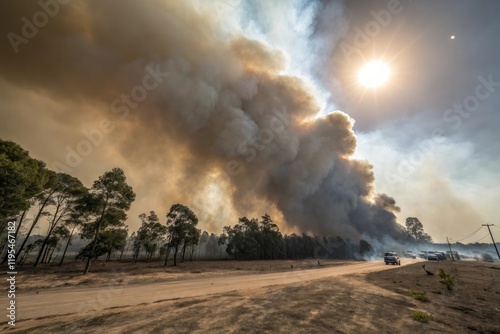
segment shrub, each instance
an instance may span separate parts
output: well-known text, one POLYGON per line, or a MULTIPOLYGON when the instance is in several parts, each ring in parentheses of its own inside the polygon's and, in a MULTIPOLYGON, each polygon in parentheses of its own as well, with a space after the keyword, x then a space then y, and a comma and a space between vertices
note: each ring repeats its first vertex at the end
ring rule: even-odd
POLYGON ((409 293, 412 296, 417 300, 425 302, 429 302, 430 300, 426 293, 422 291, 418 291, 410 290, 409 293))
POLYGON ((428 314, 424 312, 420 311, 414 311, 412 314, 413 319, 418 321, 426 323, 427 322, 431 319, 431 316, 428 314))
POLYGON ((440 268, 438 274, 441 279, 439 282, 445 285, 449 291, 452 291, 453 289, 454 283, 454 279, 451 275, 446 273, 442 268, 440 268))

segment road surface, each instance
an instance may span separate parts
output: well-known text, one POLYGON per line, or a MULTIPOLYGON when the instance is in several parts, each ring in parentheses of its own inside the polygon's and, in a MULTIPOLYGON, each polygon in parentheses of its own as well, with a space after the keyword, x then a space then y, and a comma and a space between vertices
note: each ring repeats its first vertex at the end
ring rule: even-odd
MULTIPOLYGON (((38 292, 25 292, 19 291, 16 295, 16 321, 42 317, 101 310, 106 308, 153 303, 159 301, 191 297, 200 297, 237 290, 255 289, 275 285, 282 285, 350 274, 364 273, 394 268, 399 266, 386 265, 381 261, 365 262, 347 265, 316 269, 291 271, 264 274, 230 275, 223 277, 204 278, 181 281, 129 285, 125 284, 119 285, 112 285, 100 288, 64 288, 50 289, 38 292)), ((1 295, 0 304, 3 308, 7 303, 7 295, 1 295)), ((419 260, 406 260, 403 265, 413 263, 419 260)))

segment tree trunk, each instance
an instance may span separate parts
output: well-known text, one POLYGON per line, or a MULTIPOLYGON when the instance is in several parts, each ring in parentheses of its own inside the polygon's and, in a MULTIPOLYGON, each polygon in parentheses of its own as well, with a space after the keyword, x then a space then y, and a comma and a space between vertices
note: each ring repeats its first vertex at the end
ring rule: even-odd
POLYGON ((42 263, 46 263, 47 256, 51 248, 52 247, 46 247, 45 251, 42 258, 42 263))
POLYGON ((58 222, 59 222, 59 218, 57 216, 59 212, 62 203, 58 203, 52 221, 49 225, 48 233, 43 242, 40 250, 36 260, 33 266, 36 267, 45 248, 49 238, 58 222))
POLYGON ((68 241, 63 253, 61 260, 59 264, 59 266, 62 266, 67 250, 70 244, 70 240, 71 241, 74 229, 73 229, 68 239, 68 241))
POLYGON ((192 244, 191 249, 190 261, 193 261, 194 259, 194 255, 196 251, 197 248, 194 244, 193 246, 192 244))
POLYGON ((167 247, 167 249, 165 259, 164 266, 167 266, 167 263, 170 251, 170 247, 167 247))
MULTIPOLYGON (((40 259, 46 247, 50 233, 52 232, 50 230, 48 234, 46 237, 45 237, 40 250, 38 254, 37 258, 34 264, 32 265, 35 267, 37 266, 40 259)), ((42 259, 42 263, 44 263, 44 259, 42 259)))
MULTIPOLYGON (((6 241, 4 245, 3 243, 0 247, 0 254, 3 254, 3 251, 6 250, 6 253, 4 259, 1 264, 3 265, 6 260, 8 257, 8 246, 7 248, 8 242, 6 241)), ((12 220, 7 219, 0 222, 0 236, 2 236, 3 232, 8 225, 8 222, 12 220)), ((17 230, 16 231, 17 233, 17 230)))
POLYGON ((43 263, 47 263, 50 258, 50 252, 52 249, 52 247, 47 247, 43 257, 43 263))
POLYGON ((184 262, 185 254, 186 249, 187 245, 185 242, 183 246, 182 253, 181 262, 184 262))
POLYGON ((98 237, 99 229, 100 228, 98 228, 94 237, 94 239, 91 251, 88 257, 84 271, 83 275, 87 274, 90 268, 90 263, 93 257, 98 237))
POLYGON ((134 251, 133 260, 134 258, 134 262, 135 264, 138 260, 139 253, 139 249, 138 249, 134 251))
POLYGON ((94 237, 91 253, 89 254, 85 269, 83 275, 84 273, 84 275, 88 273, 90 268, 90 263, 93 257, 95 250, 99 234, 103 215, 101 215, 101 217, 98 223, 97 230, 96 228, 96 233, 94 237))
POLYGON ((98 238, 100 231, 101 225, 108 205, 108 201, 109 199, 107 196, 106 199, 102 209, 101 214, 97 223, 97 227, 95 236, 93 242, 92 249, 87 261, 85 269, 83 275, 87 274, 90 268, 90 264, 94 254, 98 238))
POLYGON ((48 195, 42 204, 29 230, 27 235, 24 240, 17 252, 17 254, 21 254, 22 251, 34 228, 40 219, 44 209, 52 195, 55 193, 55 190, 48 195))
POLYGON ((21 256, 20 259, 21 259, 19 263, 19 265, 23 266, 24 263, 29 255, 30 251, 28 248, 27 250, 24 255, 25 256, 21 256))
POLYGON ((174 266, 176 266, 176 259, 178 251, 178 247, 179 249, 178 245, 175 246, 174 255, 174 266))
POLYGON ((7 219, 3 221, 2 221, 0 225, 0 235, 1 235, 6 227, 7 227, 8 223, 9 220, 7 219))
POLYGON ((119 259, 119 263, 122 259, 123 254, 125 249, 125 248, 126 247, 122 248, 119 259))
POLYGON ((59 248, 57 253, 56 253, 52 262, 54 262, 52 263, 56 262, 57 256, 58 256, 60 252, 60 248, 59 248))
POLYGON ((30 254, 33 248, 33 245, 30 245, 32 246, 27 248, 25 253, 24 256, 21 257, 21 262, 19 264, 22 266, 24 266, 25 263, 29 257, 30 254))
POLYGON ((51 251, 48 259, 46 263, 50 263, 53 255, 56 248, 57 247, 53 247, 52 249, 51 247, 51 251))

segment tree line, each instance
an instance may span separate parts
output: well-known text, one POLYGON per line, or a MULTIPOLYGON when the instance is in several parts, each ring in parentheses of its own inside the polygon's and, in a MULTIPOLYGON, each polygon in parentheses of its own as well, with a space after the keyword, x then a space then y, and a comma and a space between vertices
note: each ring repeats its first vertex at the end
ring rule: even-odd
MULTIPOLYGON (((223 248, 229 258, 240 260, 271 259, 298 259, 312 257, 350 258, 367 255, 374 250, 366 240, 356 242, 336 236, 283 235, 267 213, 260 218, 241 217, 234 226, 225 226, 220 235, 201 231, 198 227, 198 218, 190 208, 182 204, 174 204, 162 220, 154 211, 138 215, 142 226, 130 235, 126 224, 127 213, 136 196, 122 169, 115 168, 102 174, 88 189, 74 176, 49 170, 43 162, 33 158, 18 144, 0 139, 0 253, 4 264, 8 257, 6 246, 7 225, 8 221, 16 221, 15 238, 20 237, 21 228, 28 230, 16 251, 18 264, 24 264, 31 254, 36 254, 33 266, 51 262, 55 257, 53 252, 63 250, 59 265, 63 264, 68 249, 76 235, 87 242, 80 250, 75 258, 86 262, 84 273, 89 272, 92 261, 104 255, 107 261, 118 251, 121 259, 125 250, 131 249, 133 261, 147 261, 163 259, 165 266, 171 256, 175 266, 178 259, 193 258, 202 244, 208 256, 214 256, 223 248), (30 237, 44 219, 49 224, 44 238, 29 243, 30 237), (33 213, 33 219, 27 219, 28 213, 33 213)), ((416 218, 407 222, 408 238, 431 241, 416 218)))

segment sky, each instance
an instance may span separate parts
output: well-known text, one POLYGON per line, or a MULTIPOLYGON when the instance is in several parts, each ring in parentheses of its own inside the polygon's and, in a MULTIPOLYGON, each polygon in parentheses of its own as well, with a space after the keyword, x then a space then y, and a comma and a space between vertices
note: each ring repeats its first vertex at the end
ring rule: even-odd
MULTIPOLYGON (((161 218, 175 202, 186 203, 200 216, 200 228, 219 234, 223 226, 235 224, 240 216, 270 213, 284 233, 299 232, 334 234, 356 238, 398 238, 406 217, 418 217, 435 241, 460 240, 483 224, 496 224, 495 208, 500 199, 500 131, 500 87, 499 2, 494 0, 468 1, 228 1, 85 1, 50 0, 37 2, 4 1, 0 5, 0 30, 4 36, 0 50, 0 138, 17 142, 53 169, 75 175, 87 185, 112 167, 122 167, 137 195, 127 222, 131 230, 139 228, 138 214, 155 210, 161 218), (373 60, 384 61, 391 72, 386 83, 374 89, 361 86, 357 77, 361 66, 373 60)), ((465 243, 483 236, 483 230, 465 243)))
MULTIPOLYGON (((459 241, 466 230, 473 231, 481 224, 498 224, 494 209, 500 198, 499 176, 500 135, 497 129, 500 122, 499 104, 500 100, 500 46, 495 41, 499 39, 500 21, 496 15, 500 9, 500 3, 493 1, 412 1, 401 1, 401 14, 394 15, 389 24, 378 33, 365 48, 362 58, 382 58, 391 63, 394 73, 390 83, 375 94, 349 89, 343 90, 340 108, 347 111, 356 121, 355 129, 359 139, 357 155, 367 159, 374 165, 377 189, 394 197, 401 208, 400 221, 409 216, 418 216, 434 239, 443 241, 446 236, 459 241), (485 82, 493 81, 489 92, 484 88, 476 89, 485 82)), ((368 5, 356 0, 352 5, 351 27, 364 28, 370 17, 370 11, 387 8, 387 2, 372 2, 368 5)), ((464 242, 472 242, 486 234, 485 230, 464 242)), ((346 61, 337 54, 338 65, 346 61)))

